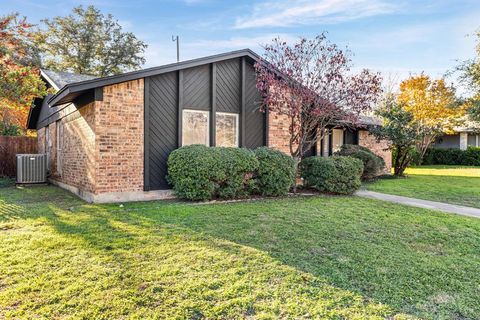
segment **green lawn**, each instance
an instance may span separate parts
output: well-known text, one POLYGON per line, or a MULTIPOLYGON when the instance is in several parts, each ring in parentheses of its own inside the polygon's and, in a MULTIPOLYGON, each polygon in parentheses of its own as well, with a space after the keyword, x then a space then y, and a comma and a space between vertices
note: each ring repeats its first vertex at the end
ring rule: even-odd
POLYGON ((457 216, 356 197, 315 197, 204 205, 169 202, 129 203, 122 207, 115 205, 88 205, 55 186, 18 189, 11 187, 0 188, 0 318, 82 318, 86 319, 165 318, 191 319, 214 318, 276 319, 281 318, 381 319, 420 317, 434 319, 480 319, 480 271, 480 219, 457 216))
POLYGON ((439 165, 435 166, 425 166, 409 168, 406 170, 407 178, 389 179, 381 179, 366 186, 368 190, 379 192, 442 202, 480 208, 480 167, 472 167, 444 166, 439 165))

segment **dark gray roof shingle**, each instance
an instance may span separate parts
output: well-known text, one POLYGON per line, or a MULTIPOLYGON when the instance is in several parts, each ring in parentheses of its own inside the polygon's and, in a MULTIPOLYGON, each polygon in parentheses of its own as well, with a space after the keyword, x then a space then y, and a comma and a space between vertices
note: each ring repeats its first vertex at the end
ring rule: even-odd
POLYGON ((42 73, 48 78, 47 81, 52 82, 51 84, 55 86, 59 89, 63 87, 68 84, 87 80, 91 80, 96 78, 95 76, 71 73, 67 72, 55 71, 50 70, 42 69, 42 73))

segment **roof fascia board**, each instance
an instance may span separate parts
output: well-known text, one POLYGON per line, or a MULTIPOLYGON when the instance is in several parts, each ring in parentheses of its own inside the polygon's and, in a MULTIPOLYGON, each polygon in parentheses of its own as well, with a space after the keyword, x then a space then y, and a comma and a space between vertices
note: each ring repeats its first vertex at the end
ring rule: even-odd
POLYGON ((52 85, 53 88, 58 91, 59 89, 60 91, 60 89, 54 81, 41 69, 40 71, 40 75, 51 85, 52 85))

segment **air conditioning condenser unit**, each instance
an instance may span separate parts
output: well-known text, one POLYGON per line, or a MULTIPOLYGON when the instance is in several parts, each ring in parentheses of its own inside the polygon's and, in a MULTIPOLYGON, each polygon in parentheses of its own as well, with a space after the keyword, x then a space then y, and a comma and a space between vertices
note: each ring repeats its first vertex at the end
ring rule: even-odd
POLYGON ((47 158, 46 154, 16 154, 17 174, 17 183, 21 184, 40 183, 47 183, 47 158))

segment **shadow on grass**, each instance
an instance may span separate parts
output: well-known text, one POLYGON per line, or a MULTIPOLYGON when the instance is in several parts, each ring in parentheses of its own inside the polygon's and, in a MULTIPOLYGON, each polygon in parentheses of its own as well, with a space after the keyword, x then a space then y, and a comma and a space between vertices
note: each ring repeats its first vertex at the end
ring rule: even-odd
POLYGON ((474 219, 458 217, 386 203, 349 197, 321 197, 315 198, 206 206, 190 207, 154 208, 136 211, 134 207, 130 214, 136 223, 176 225, 218 239, 224 239, 237 244, 258 249, 281 262, 325 280, 336 287, 355 292, 374 301, 379 301, 405 313, 426 317, 443 318, 477 318, 480 314, 480 307, 477 302, 479 277, 477 267, 480 262, 480 224, 474 219))
MULTIPOLYGON (((159 246, 151 249, 154 254, 168 241, 173 241, 175 250, 165 253, 173 259, 181 251, 183 242, 205 247, 236 257, 247 264, 250 256, 260 264, 270 257, 282 264, 308 274, 305 281, 299 280, 303 292, 313 301, 321 296, 320 292, 330 292, 322 298, 331 303, 331 308, 349 307, 358 303, 358 298, 367 306, 374 309, 377 301, 404 313, 434 318, 474 318, 480 315, 480 307, 477 303, 479 276, 480 225, 472 220, 353 197, 319 197, 298 199, 261 201, 245 203, 210 205, 198 205, 156 202, 128 204, 123 208, 113 205, 88 205, 67 193, 54 187, 39 189, 26 189, 0 193, 0 221, 28 219, 45 221, 61 234, 79 239, 103 254, 119 256, 117 263, 120 268, 126 268, 136 261, 127 260, 117 249, 136 250, 159 246), (73 212, 67 209, 73 206, 73 212)), ((206 258, 190 246, 185 255, 191 254, 192 262, 206 258)), ((388 307, 377 314, 385 316, 392 313, 388 307)), ((254 266, 250 266, 248 277, 256 272, 254 266)), ((210 262, 213 267, 221 262, 214 259, 210 262)), ((219 268, 218 272, 223 273, 226 269, 219 268)), ((186 270, 192 265, 183 265, 186 270)))

